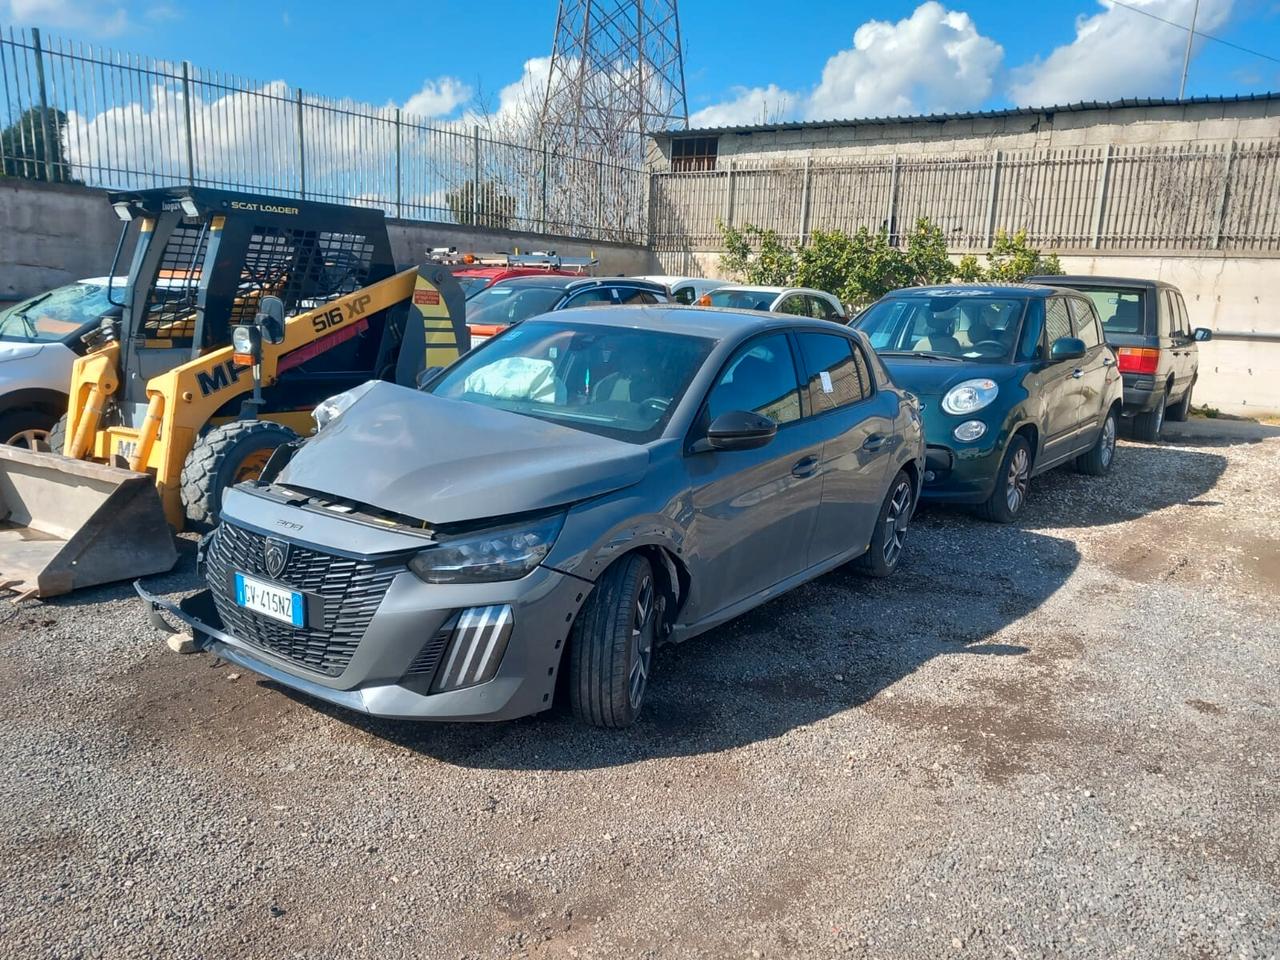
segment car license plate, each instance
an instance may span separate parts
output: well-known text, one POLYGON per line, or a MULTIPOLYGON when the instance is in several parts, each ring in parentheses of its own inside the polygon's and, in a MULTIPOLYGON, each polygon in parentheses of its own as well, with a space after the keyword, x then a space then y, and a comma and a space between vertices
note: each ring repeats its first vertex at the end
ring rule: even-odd
POLYGON ((257 579, 241 573, 236 573, 235 578, 236 601, 237 605, 298 628, 304 626, 304 596, 299 592, 290 590, 257 579))

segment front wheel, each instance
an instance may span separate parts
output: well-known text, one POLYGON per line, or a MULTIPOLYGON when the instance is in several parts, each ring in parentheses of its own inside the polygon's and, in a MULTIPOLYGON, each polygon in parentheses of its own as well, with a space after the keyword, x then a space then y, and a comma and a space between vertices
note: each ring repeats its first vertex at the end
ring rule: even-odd
POLYGON ((256 479, 272 453, 279 446, 297 440, 298 436, 292 429, 269 420, 238 420, 213 428, 195 443, 185 461, 181 476, 181 498, 188 519, 198 526, 207 527, 217 523, 220 512, 222 491, 227 487, 243 481, 256 479))
POLYGON ((1107 414, 1094 446, 1086 453, 1076 458, 1075 465, 1079 472, 1094 476, 1102 476, 1109 472, 1114 462, 1117 432, 1115 410, 1110 410, 1107 414))
POLYGON ((868 577, 882 578, 891 575, 896 569, 901 558, 905 537, 914 506, 914 488, 906 471, 899 470, 890 486, 879 512, 876 525, 867 551, 857 560, 857 569, 868 577))
POLYGON ((44 451, 49 449, 49 434, 55 420, 52 416, 33 410, 20 410, 0 415, 0 443, 35 451, 44 451))
POLYGON ((998 472, 994 489, 987 501, 978 506, 977 513, 984 519, 998 523, 1012 523, 1021 512, 1025 504, 1029 486, 1032 462, 1030 445, 1024 437, 1016 434, 1010 441, 998 472))
POLYGON ((649 561, 641 554, 630 554, 613 563, 599 579, 574 623, 570 638, 568 687, 572 712, 579 719, 597 727, 624 728, 634 723, 643 705, 660 618, 659 595, 656 579, 649 561))

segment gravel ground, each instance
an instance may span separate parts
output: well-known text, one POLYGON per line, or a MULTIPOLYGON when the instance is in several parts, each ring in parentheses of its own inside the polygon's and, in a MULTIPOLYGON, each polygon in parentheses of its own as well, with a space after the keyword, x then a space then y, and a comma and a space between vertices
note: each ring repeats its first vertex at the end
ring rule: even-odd
MULTIPOLYGON (((1171 427, 1164 443, 1121 445, 1116 473, 1102 481, 1059 471, 1037 481, 1024 522, 1004 529, 943 508, 918 516, 903 567, 891 581, 868 582, 838 571, 684 647, 663 650, 644 722, 622 734, 589 730, 560 715, 500 725, 438 726, 370 721, 299 698, 205 655, 178 657, 166 649, 126 587, 94 591, 61 601, 0 609, 0 957, 989 957, 1274 957, 1280 954, 1280 592, 1280 430, 1196 421, 1171 427)), ((189 548, 179 571, 154 583, 172 593, 193 587, 189 548)))

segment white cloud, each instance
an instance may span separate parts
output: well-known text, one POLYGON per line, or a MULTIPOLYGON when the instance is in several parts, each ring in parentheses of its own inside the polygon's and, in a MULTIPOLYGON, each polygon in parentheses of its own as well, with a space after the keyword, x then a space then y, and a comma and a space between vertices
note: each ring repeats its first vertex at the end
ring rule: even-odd
POLYGON ((435 80, 425 80, 421 89, 410 97, 403 105, 404 112, 418 117, 431 118, 446 116, 473 97, 473 91, 469 86, 458 79, 446 76, 435 80))
POLYGON ((113 36, 122 33, 128 26, 128 18, 125 8, 108 0, 0 0, 0 19, 16 25, 24 25, 55 29, 92 31, 96 36, 113 36))
MULTIPOLYGON (((1130 96, 1175 96, 1187 37, 1186 31, 1105 0, 1098 0, 1103 10, 1095 15, 1078 17, 1074 41, 1052 51, 1045 59, 1037 59, 1014 70, 1008 96, 1017 106, 1044 106, 1084 100, 1107 100, 1130 96)), ((1132 4, 1158 17, 1178 23, 1190 23, 1194 0, 1132 0, 1132 4)), ((1200 0, 1197 31, 1211 32, 1224 23, 1230 15, 1233 0, 1200 0)))
POLYGON ((735 89, 733 98, 697 111, 690 119, 691 126, 712 126, 792 119, 839 119, 913 113, 963 110, 977 107, 991 95, 1003 60, 1003 47, 980 33, 968 13, 949 10, 935 0, 928 0, 899 22, 869 20, 856 29, 851 47, 840 51, 828 59, 818 83, 807 92, 791 92, 774 86, 735 89))

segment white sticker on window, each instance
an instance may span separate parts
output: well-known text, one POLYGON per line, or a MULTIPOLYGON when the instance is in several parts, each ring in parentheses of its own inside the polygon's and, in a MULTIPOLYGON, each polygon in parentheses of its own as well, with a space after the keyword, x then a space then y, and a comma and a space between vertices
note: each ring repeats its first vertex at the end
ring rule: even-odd
POLYGON ((820 371, 820 377, 823 391, 828 394, 833 393, 834 392, 831 378, 829 372, 825 371, 820 371))
POLYGON ((554 346, 549 348, 548 352, 550 359, 558 359, 558 348, 554 346))

